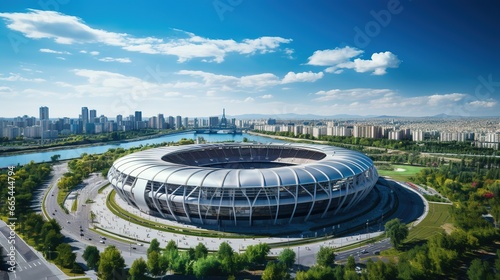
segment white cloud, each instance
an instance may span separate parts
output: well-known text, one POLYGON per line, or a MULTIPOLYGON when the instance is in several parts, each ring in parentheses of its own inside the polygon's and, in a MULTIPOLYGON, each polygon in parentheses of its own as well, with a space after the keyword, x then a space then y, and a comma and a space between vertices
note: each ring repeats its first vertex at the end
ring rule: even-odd
POLYGON ((321 96, 313 100, 321 102, 336 100, 334 101, 353 100, 368 100, 372 99, 376 97, 386 96, 390 96, 394 94, 393 90, 387 89, 383 89, 361 88, 356 88, 352 89, 334 89, 326 91, 319 91, 314 94, 321 96))
POLYGON ((461 100, 466 97, 466 94, 458 93, 453 93, 449 94, 441 94, 443 95, 436 94, 429 96, 427 96, 427 104, 430 106, 438 106, 445 105, 451 103, 455 103, 461 100))
POLYGON ((351 47, 347 46, 343 48, 328 49, 326 50, 318 50, 313 53, 314 54, 307 59, 309 60, 307 64, 311 65, 320 66, 330 66, 345 62, 356 56, 360 55, 363 51, 356 48, 351 47))
POLYGON ((279 78, 275 75, 271 73, 263 73, 261 74, 242 76, 240 79, 239 85, 242 87, 255 87, 259 88, 273 86, 279 84, 280 82, 279 78))
POLYGON ((32 79, 23 77, 20 75, 16 73, 10 73, 10 76, 6 77, 1 77, 0 75, 0 80, 6 81, 17 82, 44 82, 45 80, 41 78, 36 78, 32 79))
POLYGON ((127 63, 131 63, 131 60, 128 58, 115 58, 109 57, 105 57, 97 60, 100 60, 98 61, 107 62, 114 62, 127 63))
POLYGON ((66 58, 62 57, 56 57, 57 59, 62 60, 66 60, 66 58))
POLYGON ((45 53, 61 54, 68 54, 68 55, 72 53, 65 51, 56 51, 51 49, 43 48, 38 51, 45 53))
POLYGON ((343 69, 353 69, 357 72, 362 73, 367 72, 371 72, 375 75, 382 75, 386 74, 386 68, 396 68, 399 66, 400 62, 396 55, 389 51, 371 54, 371 59, 366 60, 359 58, 353 59, 361 54, 365 51, 347 46, 343 48, 339 48, 315 51, 312 56, 309 57, 307 64, 318 66, 330 66, 324 70, 329 73, 339 74, 343 72, 343 69))
POLYGON ((273 95, 269 94, 261 96, 259 96, 263 99, 269 99, 273 98, 273 95))
POLYGON ((358 58, 351 62, 345 62, 337 65, 333 68, 329 70, 327 68, 326 72, 334 70, 336 68, 344 68, 353 69, 357 72, 363 73, 364 72, 371 72, 375 75, 382 75, 386 74, 386 68, 396 68, 399 66, 400 62, 396 55, 388 51, 384 52, 374 53, 369 60, 365 60, 358 58))
POLYGON ((281 79, 277 76, 271 73, 264 73, 252 75, 248 75, 239 77, 233 76, 216 74, 202 71, 182 70, 176 73, 182 75, 188 75, 194 77, 198 77, 203 79, 205 86, 210 87, 221 88, 225 91, 233 90, 236 88, 244 89, 255 88, 259 89, 267 87, 271 87, 277 85, 298 82, 313 82, 324 77, 322 72, 317 73, 309 72, 297 73, 291 72, 287 73, 283 79, 281 79))
MULTIPOLYGON (((81 84, 69 85, 65 83, 57 84, 62 87, 71 87, 74 95, 79 96, 118 96, 123 99, 132 102, 146 98, 154 98, 177 97, 183 93, 182 90, 190 90, 202 87, 200 84, 191 82, 190 83, 178 82, 164 82, 160 81, 154 82, 149 81, 147 78, 143 79, 132 76, 128 76, 118 73, 86 69, 75 69, 71 71, 78 77, 85 78, 85 82, 81 84)), ((68 92, 69 88, 64 91, 68 92)))
POLYGON ((96 51, 91 51, 89 52, 85 50, 81 50, 80 53, 86 54, 89 53, 91 55, 96 56, 100 54, 100 52, 96 51))
POLYGON ((279 37, 272 37, 266 36, 253 39, 244 39, 239 42, 231 39, 214 39, 204 38, 191 33, 180 31, 183 38, 169 38, 168 40, 152 37, 137 38, 125 33, 117 33, 93 28, 85 24, 83 20, 79 18, 52 11, 30 10, 26 13, 0 13, 0 17, 7 20, 7 28, 23 33, 26 37, 34 39, 51 39, 60 44, 73 44, 96 43, 119 47, 128 51, 152 54, 172 55, 177 57, 179 63, 195 58, 200 58, 206 61, 222 62, 227 54, 232 53, 251 55, 258 53, 263 54, 276 51, 281 44, 289 44, 292 40, 279 37))
POLYGON ((310 71, 308 72, 296 73, 292 72, 288 72, 285 76, 282 81, 283 84, 289 83, 300 82, 314 82, 317 80, 322 78, 324 74, 322 73, 324 72, 314 73, 310 71))
POLYGON ((495 106, 496 106, 497 102, 495 100, 491 100, 491 99, 487 101, 482 101, 478 100, 474 101, 468 103, 469 106, 481 108, 491 108, 495 106))
POLYGON ((249 103, 251 102, 254 102, 255 100, 255 99, 251 97, 248 97, 243 101, 249 103))
POLYGON ((8 93, 12 92, 12 89, 9 87, 4 86, 0 86, 0 93, 8 93))
POLYGON ((336 109, 341 109, 345 108, 344 113, 350 109, 352 113, 367 112, 370 114, 410 116, 433 115, 445 112, 448 114, 462 114, 471 110, 490 109, 498 105, 497 101, 493 99, 483 100, 474 100, 472 95, 463 93, 432 94, 410 97, 393 90, 387 89, 354 88, 356 89, 334 89, 326 91, 319 91, 313 94, 314 98, 312 100, 323 106, 329 106, 336 109))

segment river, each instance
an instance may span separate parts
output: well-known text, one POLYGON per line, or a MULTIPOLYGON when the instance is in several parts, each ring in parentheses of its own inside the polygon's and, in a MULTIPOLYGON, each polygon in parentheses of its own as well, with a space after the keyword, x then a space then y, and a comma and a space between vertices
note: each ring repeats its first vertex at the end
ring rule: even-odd
POLYGON ((250 141, 254 141, 262 143, 267 143, 271 142, 278 143, 282 143, 286 141, 248 134, 198 134, 191 132, 186 132, 186 133, 167 135, 155 138, 121 143, 117 143, 95 146, 79 147, 55 150, 36 152, 28 152, 23 154, 19 154, 7 156, 0 156, 0 168, 18 164, 23 165, 28 163, 33 160, 36 163, 45 162, 49 162, 52 156, 57 154, 61 155, 59 160, 71 159, 80 157, 82 153, 93 154, 98 154, 106 152, 109 148, 118 148, 120 147, 126 149, 140 145, 155 144, 166 142, 177 142, 183 138, 196 140, 198 137, 202 137, 208 142, 217 142, 230 141, 241 142, 245 136, 250 141))

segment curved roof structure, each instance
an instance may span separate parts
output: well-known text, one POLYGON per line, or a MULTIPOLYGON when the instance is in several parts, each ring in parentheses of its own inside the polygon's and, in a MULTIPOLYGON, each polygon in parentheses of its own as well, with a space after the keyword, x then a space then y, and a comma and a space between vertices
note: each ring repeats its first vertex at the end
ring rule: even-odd
POLYGON ((372 160, 365 155, 357 152, 333 146, 283 143, 274 144, 225 143, 223 144, 200 144, 181 146, 162 147, 134 153, 123 157, 114 162, 113 168, 120 172, 130 176, 168 184, 199 186, 215 188, 241 188, 272 187, 333 181, 354 176, 363 172, 374 166, 372 160))

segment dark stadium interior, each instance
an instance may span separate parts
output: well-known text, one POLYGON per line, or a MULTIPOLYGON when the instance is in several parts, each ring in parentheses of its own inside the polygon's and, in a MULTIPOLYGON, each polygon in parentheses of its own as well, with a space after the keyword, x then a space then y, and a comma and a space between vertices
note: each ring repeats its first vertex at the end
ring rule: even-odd
POLYGON ((236 146, 214 147, 168 154, 161 159, 168 162, 192 166, 201 166, 219 168, 243 169, 262 168, 271 168, 306 163, 320 160, 327 156, 323 152, 294 147, 279 147, 264 145, 240 145, 236 146))

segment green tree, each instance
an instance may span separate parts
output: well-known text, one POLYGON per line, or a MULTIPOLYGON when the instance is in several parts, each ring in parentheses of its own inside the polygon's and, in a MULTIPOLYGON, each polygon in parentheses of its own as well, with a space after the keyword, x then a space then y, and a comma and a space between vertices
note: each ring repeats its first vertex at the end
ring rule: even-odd
POLYGON ((161 274, 161 271, 159 261, 159 255, 157 251, 151 251, 148 255, 147 262, 147 266, 148 270, 153 276, 157 276, 161 274))
POLYGON ((141 258, 134 260, 129 271, 130 279, 133 280, 145 280, 149 278, 145 275, 147 271, 147 265, 145 260, 141 257, 141 258))
POLYGON ((171 267, 174 271, 188 275, 193 273, 192 268, 192 264, 193 262, 190 257, 188 252, 185 251, 177 254, 177 257, 173 258, 172 262, 171 263, 171 267))
POLYGON ((287 269, 291 268, 295 262, 296 258, 296 254, 295 253, 292 249, 286 248, 281 251, 278 257, 278 260, 279 262, 284 264, 287 269))
POLYGON ((387 222, 385 225, 386 236, 389 237, 392 244, 395 248, 396 249, 398 249, 400 245, 403 241, 408 236, 409 232, 409 231, 405 224, 401 223, 401 221, 397 218, 396 218, 387 222))
POLYGON ((262 274, 262 280, 283 280, 290 279, 290 275, 286 271, 287 269, 284 263, 280 263, 280 262, 276 263, 271 261, 272 262, 268 262, 262 274))
POLYGON ((106 247, 104 251, 100 255, 100 259, 98 269, 98 277, 104 280, 112 280, 114 275, 121 275, 122 271, 125 267, 125 263, 123 258, 119 250, 115 246, 111 245, 111 246, 106 247))
POLYGON ((203 278, 206 276, 214 276, 220 273, 219 266, 220 268, 220 262, 215 256, 211 255, 203 259, 198 259, 193 265, 193 272, 197 278, 203 278))
POLYGON ((265 243, 260 243, 256 245, 251 245, 247 246, 247 248, 245 252, 245 257, 247 261, 247 264, 252 265, 263 265, 266 260, 266 257, 270 250, 269 244, 265 243))
POLYGON ((149 255, 152 251, 156 251, 158 254, 160 251, 160 244, 156 238, 152 239, 149 246, 147 250, 147 255, 149 255))
POLYGON ((226 242, 222 242, 219 246, 219 248, 217 252, 217 257, 219 260, 221 264, 221 271, 225 274, 230 274, 234 273, 239 270, 237 263, 235 259, 239 257, 235 255, 234 252, 233 248, 226 242))
POLYGON ((56 250, 58 255, 56 259, 55 258, 55 263, 65 268, 72 268, 74 263, 75 263, 76 258, 76 254, 72 252, 72 249, 70 245, 65 243, 61 243, 63 244, 58 245, 56 250))
POLYGON ((62 243, 62 235, 58 233, 53 229, 51 229, 45 236, 45 241, 43 245, 46 250, 48 251, 53 250, 59 245, 62 243))
POLYGON ((96 246, 86 246, 82 256, 83 258, 86 262, 88 267, 91 269, 97 270, 99 262, 100 253, 96 246))
POLYGON ((165 250, 166 251, 178 250, 178 248, 176 242, 174 240, 170 240, 167 244, 165 250))
POLYGON ((316 263, 321 266, 334 266, 335 257, 335 253, 333 248, 329 247, 321 246, 316 256, 316 263))
POLYGON ((398 272, 397 268, 395 264, 391 262, 387 263, 387 264, 380 260, 376 261, 378 262, 373 262, 370 258, 366 264, 366 271, 367 280, 392 279, 397 279, 398 277, 398 272))
MULTIPOLYGON (((339 276, 342 278, 337 277, 333 268, 328 266, 327 267, 319 266, 314 266, 312 267, 306 271, 299 271, 297 272, 295 280, 324 280, 343 279, 343 271, 341 271, 341 275, 339 276)), ((342 269, 342 266, 338 266, 334 269, 342 269)))
POLYGON ((350 256, 347 258, 347 262, 345 266, 345 270, 348 271, 354 271, 356 266, 355 258, 352 256, 350 256))
POLYGON ((467 275, 470 280, 490 280, 494 279, 494 276, 491 270, 487 261, 483 261, 479 259, 473 259, 471 263, 468 270, 467 271, 467 275))
POLYGON ((197 246, 195 248, 195 260, 202 258, 205 258, 208 254, 208 250, 206 246, 203 243, 199 242, 197 246))
POLYGON ((56 154, 50 157, 52 162, 56 162, 60 159, 61 155, 60 154, 56 154))

